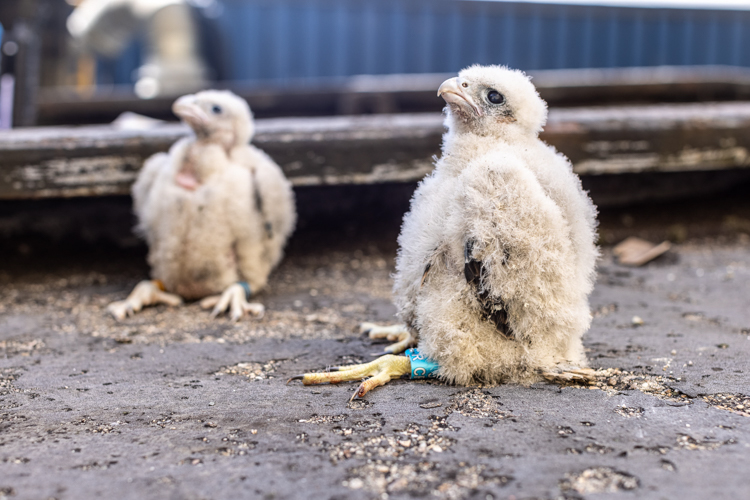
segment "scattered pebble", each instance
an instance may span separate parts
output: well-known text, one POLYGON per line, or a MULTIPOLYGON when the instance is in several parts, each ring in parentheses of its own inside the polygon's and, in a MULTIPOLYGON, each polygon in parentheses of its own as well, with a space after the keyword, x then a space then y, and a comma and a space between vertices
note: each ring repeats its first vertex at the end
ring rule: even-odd
POLYGON ((472 418, 487 418, 502 419, 510 416, 510 412, 502 411, 497 408, 497 403, 491 395, 485 393, 480 389, 476 388, 468 391, 460 392, 451 397, 451 402, 445 410, 446 415, 456 412, 472 418))
POLYGON ((723 441, 715 441, 708 439, 700 441, 691 436, 685 434, 681 434, 676 439, 678 447, 683 449, 692 450, 714 450, 722 446, 737 443, 734 439, 723 441))
POLYGON ((615 412, 627 418, 640 418, 646 410, 640 407, 633 407, 621 406, 617 408, 616 407, 615 412))
POLYGON ((349 416, 342 414, 338 415, 314 415, 306 419, 301 419, 297 422, 304 423, 309 423, 318 425, 323 424, 338 422, 345 420, 349 416))
MULTIPOLYGON (((512 477, 500 474, 483 465, 462 465, 449 476, 441 473, 441 464, 425 461, 413 464, 390 461, 377 460, 362 466, 353 468, 348 471, 352 477, 342 483, 351 489, 363 488, 386 498, 391 494, 398 494, 412 496, 428 496, 432 498, 457 499, 470 497, 479 489, 494 486, 503 486, 512 481, 512 477)), ((489 494, 486 498, 493 498, 489 494)))
POLYGON ((281 362, 277 360, 271 360, 265 363, 255 362, 242 362, 235 365, 223 367, 212 375, 236 375, 243 376, 254 381, 269 379, 274 378, 272 374, 276 371, 276 367, 281 362))
POLYGON ((718 393, 720 394, 706 395, 701 398, 708 404, 713 407, 739 414, 745 417, 750 417, 750 396, 742 394, 724 393, 718 393))
POLYGON ((560 488, 563 490, 572 490, 580 494, 611 493, 624 490, 633 490, 639 487, 639 480, 632 475, 614 470, 608 467, 597 467, 587 469, 577 474, 566 474, 565 479, 561 481, 560 488))
POLYGON ((647 394, 653 395, 660 399, 674 402, 691 403, 690 398, 686 395, 675 389, 670 388, 667 384, 678 380, 671 377, 659 375, 639 374, 614 368, 596 370, 595 375, 596 380, 594 384, 589 386, 578 386, 602 390, 612 395, 624 390, 637 390, 647 394))

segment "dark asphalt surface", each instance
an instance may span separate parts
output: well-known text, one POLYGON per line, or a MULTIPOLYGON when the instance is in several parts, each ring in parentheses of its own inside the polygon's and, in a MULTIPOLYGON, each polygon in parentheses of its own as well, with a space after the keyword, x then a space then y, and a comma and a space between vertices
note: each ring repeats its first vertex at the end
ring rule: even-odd
POLYGON ((659 499, 750 498, 750 244, 746 236, 730 243, 695 242, 676 245, 668 255, 640 269, 620 267, 605 250, 591 304, 596 319, 585 341, 592 367, 601 369, 599 387, 515 386, 458 388, 437 382, 395 381, 369 394, 364 401, 347 403, 356 385, 305 387, 285 380, 302 371, 366 359, 380 347, 354 333, 360 320, 388 322, 394 311, 388 299, 395 248, 366 242, 293 252, 274 276, 270 289, 259 297, 270 312, 261 320, 246 319, 236 326, 223 319, 212 321, 194 304, 178 309, 157 306, 118 325, 103 311, 107 302, 124 297, 145 272, 142 261, 127 256, 119 267, 82 264, 0 272, 0 499, 36 499, 153 498, 157 499, 302 498, 620 498, 659 499))

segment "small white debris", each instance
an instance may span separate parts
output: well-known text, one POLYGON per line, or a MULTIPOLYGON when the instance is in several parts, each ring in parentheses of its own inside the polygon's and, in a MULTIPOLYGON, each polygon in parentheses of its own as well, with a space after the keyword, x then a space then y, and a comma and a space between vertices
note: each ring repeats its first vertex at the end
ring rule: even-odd
POLYGON ((643 319, 638 316, 633 316, 632 320, 631 321, 632 325, 637 326, 642 326, 644 323, 643 319))

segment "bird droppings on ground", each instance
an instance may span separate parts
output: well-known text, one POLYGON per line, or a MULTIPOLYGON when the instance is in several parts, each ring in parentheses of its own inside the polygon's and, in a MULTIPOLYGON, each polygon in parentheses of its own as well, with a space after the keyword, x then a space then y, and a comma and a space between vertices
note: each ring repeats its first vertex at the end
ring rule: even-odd
POLYGON ((306 419, 299 420, 300 423, 323 424, 342 421, 346 419, 348 415, 314 415, 306 419))
POLYGON ((489 394, 484 393, 481 389, 473 389, 466 392, 461 392, 456 394, 450 398, 450 402, 445 411, 446 415, 456 412, 462 415, 474 418, 490 418, 495 420, 504 419, 512 414, 506 411, 502 411, 497 408, 498 404, 496 400, 489 394))
POLYGON ((354 433, 372 433, 381 431, 384 424, 385 420, 381 418, 377 418, 377 413, 373 420, 358 420, 354 422, 351 427, 334 426, 332 430, 336 435, 348 436, 354 433))
MULTIPOLYGON (((346 407, 353 410, 361 410, 369 408, 375 404, 373 402, 365 399, 357 399, 348 401, 346 407)), ((356 386, 352 388, 356 389, 356 386)))
POLYGON ((715 450, 725 445, 736 444, 736 440, 732 439, 721 441, 710 439, 699 440, 687 434, 681 434, 676 439, 678 448, 689 450, 715 450))
POLYGON ((265 363, 259 362, 244 362, 235 364, 235 365, 223 367, 212 375, 237 375, 245 377, 250 380, 262 380, 274 378, 273 374, 276 370, 276 366, 283 360, 271 360, 265 363))
POLYGON ((365 424, 358 430, 366 432, 347 432, 339 427, 332 429, 334 433, 349 437, 339 444, 332 444, 324 440, 311 445, 326 450, 331 463, 335 464, 340 461, 354 458, 375 459, 398 459, 402 457, 413 456, 423 458, 430 454, 444 453, 456 440, 443 432, 455 432, 456 428, 446 423, 446 417, 431 416, 431 426, 421 426, 417 424, 410 424, 404 429, 376 435, 370 435, 382 429, 382 424, 365 424))
POLYGON ((609 304, 601 306, 592 311, 592 315, 594 318, 605 317, 617 311, 618 307, 616 303, 611 303, 613 304, 609 304))
POLYGON ((440 463, 423 460, 446 451, 457 441, 453 438, 443 435, 444 431, 455 432, 459 430, 446 422, 446 417, 431 416, 432 425, 425 429, 416 424, 411 424, 402 430, 390 435, 382 435, 366 439, 358 444, 347 444, 329 451, 332 462, 352 458, 367 457, 367 465, 348 469, 348 478, 343 484, 351 489, 365 489, 378 494, 406 492, 426 494, 439 498, 464 498, 468 492, 490 485, 502 486, 511 481, 511 477, 490 472, 486 465, 469 466, 465 463, 460 463, 457 471, 440 474, 440 463), (417 463, 404 463, 403 458, 412 456, 421 460, 417 463))
POLYGON ((106 434, 115 433, 120 434, 121 432, 120 427, 122 424, 121 420, 109 423, 103 423, 85 416, 75 421, 71 422, 73 426, 78 426, 86 432, 89 432, 95 434, 106 434))
POLYGON ((583 453, 602 454, 607 454, 613 452, 614 450, 613 448, 595 443, 590 443, 581 448, 567 448, 567 453, 574 455, 579 455, 583 453))
POLYGON ((430 490, 431 486, 437 484, 440 479, 436 464, 428 462, 422 462, 415 464, 397 464, 391 461, 376 460, 363 466, 351 468, 348 472, 350 478, 342 481, 342 485, 354 490, 363 488, 379 495, 405 492, 409 493, 423 493, 430 490))
POLYGON ((22 356, 29 356, 33 353, 38 353, 44 350, 46 346, 43 340, 39 339, 32 339, 28 341, 0 340, 0 351, 4 353, 7 357, 22 356))
POLYGON ((660 399, 672 402, 691 403, 691 399, 686 395, 677 390, 671 388, 668 384, 676 381, 660 375, 654 375, 630 372, 615 368, 610 368, 606 369, 601 369, 596 371, 596 382, 590 386, 586 386, 592 389, 600 389, 611 395, 624 390, 637 390, 647 394, 653 395, 660 399))
POLYGON ((593 326, 584 340, 598 386, 563 387, 547 384, 460 387, 436 381, 394 381, 359 400, 348 402, 357 384, 305 387, 284 384, 288 378, 305 370, 369 361, 382 347, 357 333, 361 321, 392 322, 395 309, 389 301, 394 250, 358 242, 355 249, 289 253, 260 299, 269 309, 263 319, 213 320, 194 303, 182 308, 154 307, 119 324, 105 314, 106 304, 127 293, 144 275, 141 263, 83 270, 76 267, 0 271, 0 486, 14 491, 13 500, 54 497, 60 500, 102 498, 102 484, 126 498, 383 498, 534 498, 544 500, 587 496, 562 484, 593 484, 597 475, 578 483, 582 471, 604 468, 639 479, 638 498, 709 498, 719 486, 728 497, 741 498, 746 494, 746 464, 750 458, 750 423, 747 396, 750 343, 742 330, 750 328, 746 299, 750 294, 750 250, 744 245, 683 244, 673 247, 674 260, 661 258, 640 268, 621 268, 605 248, 599 282, 592 296, 593 326), (633 329, 631 317, 640 316, 645 324, 633 329), (718 320, 689 320, 684 313, 718 320))
POLYGON ((618 414, 627 418, 640 418, 643 414, 645 410, 640 407, 629 407, 624 405, 616 408, 615 411, 618 414))
MULTIPOLYGON (((446 480, 446 475, 439 464, 427 462, 402 465, 379 460, 361 467, 349 469, 350 478, 341 483, 351 489, 365 489, 378 494, 383 498, 387 495, 408 493, 412 496, 426 496, 444 499, 462 499, 488 486, 503 486, 511 481, 512 477, 491 471, 487 466, 467 466, 463 463, 459 465, 452 480, 446 480)), ((493 498, 490 494, 484 498, 493 498)))
POLYGON ((634 490, 639 487, 639 482, 637 478, 627 473, 617 471, 607 467, 598 467, 585 470, 577 474, 568 474, 562 482, 560 486, 562 490, 571 490, 581 494, 608 493, 613 493, 624 490, 634 490))
POLYGON ((339 356, 336 366, 342 366, 353 365, 362 363, 366 361, 364 357, 349 354, 347 355, 339 356))
MULTIPOLYGON (((0 371, 0 396, 4 396, 8 395, 12 393, 22 392, 14 386, 13 383, 19 376, 17 370, 12 368, 2 368, 0 371)), ((4 407, 4 405, 0 405, 0 409, 4 407)))
POLYGON ((719 394, 705 395, 701 397, 706 403, 713 407, 735 413, 746 417, 750 417, 750 396, 742 394, 723 393, 719 394))

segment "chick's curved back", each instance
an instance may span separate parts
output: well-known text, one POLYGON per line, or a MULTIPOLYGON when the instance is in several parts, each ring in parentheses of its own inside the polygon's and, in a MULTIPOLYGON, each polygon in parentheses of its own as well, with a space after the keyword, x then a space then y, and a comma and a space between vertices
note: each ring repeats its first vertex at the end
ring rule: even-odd
POLYGON ((162 282, 167 290, 190 300, 218 293, 237 281, 246 281, 254 293, 266 285, 269 273, 280 261, 287 238, 293 230, 296 218, 293 193, 289 182, 272 159, 249 143, 253 133, 252 115, 245 101, 227 91, 206 91, 178 99, 174 106, 175 113, 192 127, 194 134, 175 143, 168 152, 155 155, 146 162, 132 190, 139 231, 147 239, 152 277, 162 282))
POLYGON ((567 159, 537 137, 546 120, 546 106, 525 74, 499 66, 472 66, 444 84, 440 91, 448 103, 443 153, 432 175, 422 182, 415 193, 400 234, 394 295, 400 318, 419 336, 419 351, 438 363, 441 378, 465 384, 476 380, 490 382, 514 381, 526 383, 540 380, 540 371, 587 366, 580 338, 590 326, 588 295, 593 287, 596 257, 596 211, 567 159))

